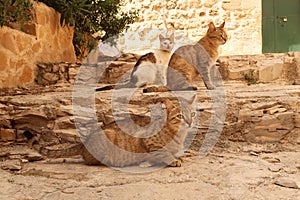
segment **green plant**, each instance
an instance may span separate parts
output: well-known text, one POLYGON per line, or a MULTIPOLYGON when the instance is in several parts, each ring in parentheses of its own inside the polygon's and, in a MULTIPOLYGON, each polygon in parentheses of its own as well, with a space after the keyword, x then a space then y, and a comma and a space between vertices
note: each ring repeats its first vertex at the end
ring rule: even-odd
POLYGON ((21 27, 21 30, 24 30, 24 23, 32 19, 32 3, 28 0, 2 0, 4 1, 0 1, 0 27, 5 26, 3 25, 8 25, 11 23, 20 23, 21 27))
POLYGON ((74 27, 75 31, 73 41, 77 57, 81 57, 85 55, 84 54, 94 48, 97 43, 97 40, 101 39, 104 40, 113 36, 120 34, 124 30, 128 28, 128 24, 133 23, 137 16, 137 11, 128 12, 124 12, 120 11, 120 0, 55 0, 57 1, 49 0, 38 0, 53 8, 57 11, 61 13, 61 17, 60 21, 62 25, 70 25, 74 27), (104 34, 100 36, 94 37, 92 35, 100 31, 104 33, 104 34))
POLYGON ((247 73, 243 72, 241 72, 241 74, 247 82, 248 85, 256 84, 258 80, 258 78, 256 76, 256 70, 252 69, 250 69, 247 73))
POLYGON ((36 83, 40 83, 42 80, 43 74, 44 76, 44 71, 42 69, 38 68, 37 71, 36 75, 35 80, 36 83))

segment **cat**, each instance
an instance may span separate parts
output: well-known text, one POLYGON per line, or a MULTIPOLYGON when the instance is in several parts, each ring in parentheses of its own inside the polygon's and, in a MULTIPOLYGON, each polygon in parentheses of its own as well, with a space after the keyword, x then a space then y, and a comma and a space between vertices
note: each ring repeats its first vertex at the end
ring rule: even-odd
MULTIPOLYGON (((167 85, 170 90, 193 89, 197 89, 197 87, 191 86, 192 83, 199 74, 200 70, 205 85, 207 89, 211 90, 215 89, 217 85, 213 83, 219 80, 212 80, 217 77, 215 75, 217 69, 215 63, 218 57, 218 52, 219 46, 224 44, 228 41, 228 36, 224 28, 226 22, 224 22, 218 27, 215 26, 213 22, 210 22, 206 35, 202 38, 194 45, 187 45, 179 47, 173 54, 170 59, 169 66, 167 74, 167 85)), ((144 89, 144 92, 156 92, 161 91, 159 87, 154 86, 144 89)))
POLYGON ((218 57, 218 52, 219 46, 225 44, 228 39, 226 31, 224 30, 225 22, 222 23, 219 27, 215 27, 214 23, 210 21, 208 30, 205 36, 199 40, 196 45, 189 45, 178 48, 172 56, 169 63, 170 67, 178 72, 182 75, 187 79, 188 85, 184 79, 184 81, 180 80, 180 76, 173 71, 170 73, 168 73, 168 87, 171 89, 175 89, 180 88, 189 87, 190 83, 200 74, 195 67, 197 67, 200 71, 206 87, 210 90, 215 89, 216 85, 213 83, 213 79, 212 74, 213 70, 217 70, 215 64, 218 57), (176 78, 179 77, 179 80, 176 78))
POLYGON ((165 37, 160 34, 159 36, 160 44, 160 48, 153 52, 148 53, 140 57, 134 67, 131 73, 130 80, 129 82, 123 85, 118 85, 118 87, 115 85, 111 85, 96 89, 96 91, 110 90, 116 88, 123 88, 142 87, 148 84, 153 84, 167 86, 167 70, 169 61, 172 54, 171 52, 175 44, 174 41, 174 33, 169 37, 165 37))
MULTIPOLYGON (((40 153, 50 158, 59 158, 80 155, 84 158, 85 164, 92 165, 98 165, 103 164, 115 167, 122 167, 135 165, 140 166, 146 162, 151 164, 151 166, 165 164, 174 167, 180 167, 182 163, 180 158, 178 158, 178 154, 182 151, 184 142, 187 135, 187 128, 191 126, 195 112, 195 103, 196 95, 193 95, 190 99, 178 98, 180 100, 174 102, 166 98, 162 98, 155 101, 152 103, 162 103, 162 108, 166 110, 166 120, 162 129, 157 130, 157 127, 161 127, 159 118, 162 114, 152 117, 150 127, 144 128, 142 133, 135 133, 138 131, 133 128, 132 132, 146 137, 135 137, 126 133, 121 130, 116 122, 113 122, 103 129, 102 134, 96 131, 90 134, 84 143, 75 144, 71 147, 59 150, 52 150, 46 147, 39 148, 40 153), (132 156, 131 152, 142 155, 136 156, 132 156), (123 150, 130 153, 128 154, 122 154, 123 150), (100 141, 104 141, 108 141, 100 144, 100 141), (92 147, 87 150, 86 146, 92 147)), ((126 120, 120 123, 126 124, 126 120)))

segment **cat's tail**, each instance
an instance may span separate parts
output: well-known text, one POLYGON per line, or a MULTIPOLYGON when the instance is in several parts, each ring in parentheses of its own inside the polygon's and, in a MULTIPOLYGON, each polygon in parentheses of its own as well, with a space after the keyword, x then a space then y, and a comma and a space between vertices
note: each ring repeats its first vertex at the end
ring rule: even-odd
POLYGON ((116 85, 114 84, 112 85, 108 85, 100 88, 96 88, 95 92, 96 91, 101 91, 110 90, 114 89, 116 85))
POLYGON ((39 150, 40 154, 41 154, 47 157, 48 158, 63 158, 70 157, 78 155, 81 155, 84 150, 83 148, 85 148, 83 144, 81 143, 73 145, 71 147, 65 148, 55 149, 47 147, 41 147, 39 150))

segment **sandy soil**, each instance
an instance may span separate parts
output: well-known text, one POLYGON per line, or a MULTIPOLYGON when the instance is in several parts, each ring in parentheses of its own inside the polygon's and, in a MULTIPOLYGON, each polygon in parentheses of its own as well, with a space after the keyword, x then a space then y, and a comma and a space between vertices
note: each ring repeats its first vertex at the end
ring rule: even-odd
MULTIPOLYGON (((286 185, 300 184, 300 151, 291 146, 292 151, 285 147, 282 151, 276 151, 277 147, 266 146, 255 144, 231 143, 229 148, 218 148, 202 159, 193 152, 186 153, 182 167, 176 168, 164 168, 151 173, 135 174, 126 173, 121 171, 103 166, 85 166, 80 158, 75 158, 37 161, 33 162, 25 162, 21 164, 22 169, 13 171, 0 169, 0 199, 16 199, 20 200, 43 199, 62 199, 66 200, 83 199, 136 200, 142 199, 167 200, 209 199, 214 200, 266 199, 295 200, 300 199, 300 189, 290 188, 286 185), (285 185, 281 186, 277 183, 285 185)), ((2 169, 6 162, 10 161, 25 152, 31 151, 26 146, 2 147, 2 169), (10 159, 5 161, 4 156, 5 150, 11 153, 10 159)))

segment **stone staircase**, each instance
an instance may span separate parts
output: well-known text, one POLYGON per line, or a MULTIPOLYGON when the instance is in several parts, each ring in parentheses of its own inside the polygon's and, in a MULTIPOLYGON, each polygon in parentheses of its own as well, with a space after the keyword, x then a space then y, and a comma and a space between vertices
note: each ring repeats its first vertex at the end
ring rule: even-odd
MULTIPOLYGON (((225 85, 226 95, 226 116, 225 125, 220 140, 225 140, 249 142, 261 143, 270 142, 276 142, 280 143, 285 142, 300 144, 300 85, 279 85, 261 84, 249 86, 241 84, 227 82, 225 85)), ((36 136, 46 144, 51 145, 63 143, 75 143, 80 142, 80 138, 74 124, 74 113, 72 103, 72 87, 64 85, 57 86, 31 88, 30 93, 26 91, 15 92, 15 94, 0 97, 0 134, 2 142, 9 142, 24 143, 28 139, 23 135, 30 134, 36 136)), ((145 106, 145 101, 160 98, 168 98, 175 99, 168 93, 157 93, 147 94, 137 97, 133 97, 129 105, 129 110, 124 109, 124 105, 117 106, 115 110, 117 114, 113 117, 111 103, 111 95, 109 91, 95 93, 95 99, 96 115, 100 126, 111 123, 116 117, 119 118, 126 114, 130 114, 132 118, 137 118, 138 123, 148 123, 150 118, 149 111, 149 107, 145 106)), ((200 120, 196 122, 193 128, 198 130, 192 146, 196 150, 201 144, 210 125, 212 113, 212 101, 207 90, 201 86, 197 92, 198 98, 198 103, 197 110, 200 116, 200 120)), ((92 117, 84 116, 81 121, 85 124, 81 128, 80 133, 85 133, 90 129, 89 124, 92 117)))
MULTIPOLYGON (((295 85, 299 80, 300 69, 298 53, 285 54, 221 57, 219 61, 221 74, 225 81, 226 101, 226 115, 225 124, 220 140, 226 140, 261 143, 268 142, 279 142, 300 143, 300 85, 295 85), (258 79, 258 83, 248 86, 240 73, 252 68, 258 70, 256 74, 258 79), (262 77, 272 76, 270 79, 262 77)), ((0 141, 23 143, 28 140, 24 135, 32 135, 49 144, 70 143, 81 142, 76 130, 72 98, 73 86, 80 64, 39 64, 40 78, 40 85, 24 88, 0 89, 0 141)), ((96 114, 96 122, 102 127, 112 122, 116 116, 112 114, 111 99, 111 91, 96 92, 95 99, 96 112, 82 111, 83 116, 81 122, 85 124, 80 127, 80 133, 85 135, 91 127, 91 123, 95 121, 91 115, 96 114)), ((212 99, 209 92, 204 88, 203 83, 199 83, 198 94, 198 105, 197 110, 201 119, 192 128, 197 130, 196 137, 192 136, 195 148, 200 146, 210 125, 214 111, 212 107, 212 99)), ((149 105, 145 105, 145 101, 161 98, 173 98, 170 93, 162 93, 142 94, 140 90, 136 92, 142 96, 131 98, 128 110, 123 109, 124 105, 116 105, 117 117, 129 114, 140 123, 147 123, 149 119, 149 105)), ((102 84, 114 83, 129 70, 132 68, 138 56, 131 54, 121 57, 107 68, 102 75, 102 84)), ((83 77, 83 81, 87 81, 98 74, 97 68, 94 68, 83 77)), ((88 96, 81 99, 83 103, 90 100, 88 96)))
POLYGON ((219 58, 220 72, 222 74, 223 80, 231 81, 244 80, 245 82, 245 74, 252 76, 257 82, 266 83, 277 83, 296 84, 300 84, 300 53, 296 52, 290 52, 292 53, 268 54, 254 55, 232 56, 224 56, 219 58))

